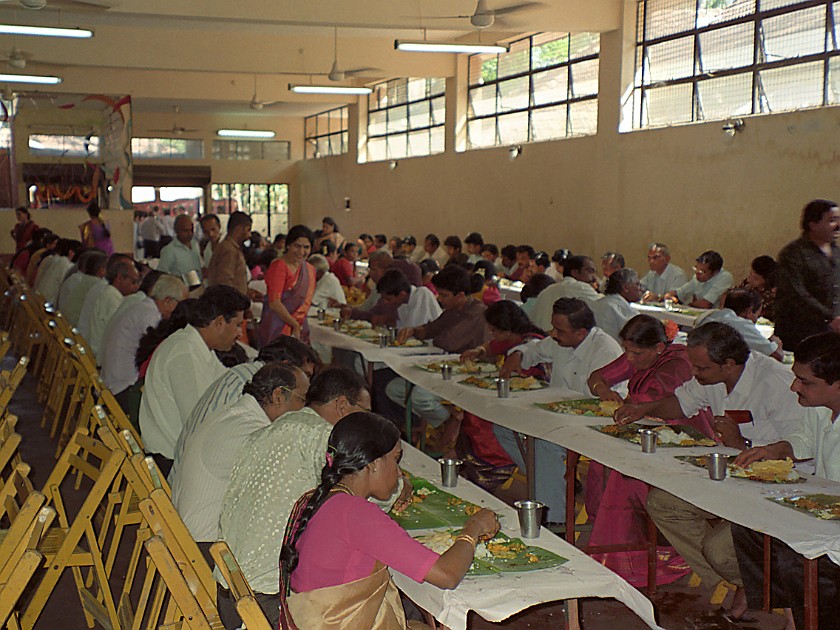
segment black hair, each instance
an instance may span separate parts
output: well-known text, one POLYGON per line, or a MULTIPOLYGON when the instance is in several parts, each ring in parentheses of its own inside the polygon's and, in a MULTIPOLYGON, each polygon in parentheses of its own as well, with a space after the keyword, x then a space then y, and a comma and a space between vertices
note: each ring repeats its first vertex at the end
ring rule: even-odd
POLYGON ((604 291, 607 294, 620 294, 622 291, 625 285, 639 281, 638 274, 633 270, 628 268, 616 269, 608 278, 604 291))
POLYGON ((281 363, 295 367, 302 368, 307 362, 317 366, 320 362, 315 352, 310 346, 296 338, 290 336, 282 335, 260 348, 257 360, 266 363, 281 363))
POLYGON ((240 226, 245 225, 249 226, 252 225, 252 218, 247 214, 240 211, 235 211, 229 215, 227 226, 227 232, 228 234, 240 226))
POLYGON ((24 206, 20 206, 15 208, 15 213, 20 212, 26 215, 27 219, 31 221, 31 215, 29 210, 24 206))
POLYGON ((440 290, 445 290, 449 291, 455 295, 462 293, 469 295, 471 286, 470 275, 466 270, 457 265, 448 265, 432 278, 433 285, 440 290))
POLYGON ((776 284, 776 277, 777 263, 771 256, 763 255, 753 259, 751 263, 751 269, 757 274, 764 278, 767 287, 772 289, 776 284))
POLYGON ((149 327, 145 333, 141 336, 135 356, 135 365, 138 369, 152 354, 155 350, 165 339, 178 330, 185 328, 189 323, 199 299, 189 298, 178 303, 169 318, 161 320, 155 328, 149 327))
POLYGON ((594 315, 586 302, 578 298, 560 298, 554 302, 552 309, 552 315, 562 315, 567 318, 570 326, 573 330, 583 329, 592 330, 596 324, 594 315))
POLYGON ((268 363, 257 371, 243 389, 243 395, 252 395, 261 406, 265 406, 271 402, 271 398, 276 388, 285 388, 284 398, 288 398, 292 395, 288 392, 296 387, 296 376, 292 369, 280 363, 268 363))
POLYGON ((86 209, 88 215, 92 218, 97 218, 100 216, 101 210, 97 202, 92 200, 88 205, 86 209))
POLYGON ((820 222, 825 214, 838 207, 837 202, 823 199, 816 199, 811 201, 803 208, 800 225, 803 231, 807 233, 810 229, 810 224, 820 222))
POLYGON ((542 251, 538 251, 540 252, 536 252, 533 258, 535 265, 547 269, 550 267, 551 263, 550 259, 547 253, 542 251))
POLYGON ((501 256, 510 260, 514 260, 515 258, 517 249, 515 245, 510 244, 503 246, 500 252, 501 256))
POLYGON ((91 249, 84 253, 84 262, 80 259, 79 267, 82 272, 88 275, 98 275, 100 271, 106 267, 108 258, 104 251, 97 249, 91 249))
POLYGON ((443 243, 445 247, 451 247, 460 251, 462 248, 462 243, 460 238, 456 235, 451 235, 446 237, 443 243))
POLYGON ((750 352, 749 348, 740 333, 730 326, 720 322, 709 322, 691 330, 688 334, 687 344, 689 348, 702 346, 706 349, 711 361, 719 365, 730 359, 734 360, 736 364, 743 365, 747 362, 750 352))
POLYGON ((564 269, 563 273, 564 277, 571 277, 573 271, 580 272, 584 267, 587 260, 591 260, 590 257, 581 255, 574 255, 567 258, 563 264, 564 269))
POLYGON ((621 340, 631 342, 643 348, 652 348, 661 343, 665 344, 669 343, 667 337, 665 328, 663 323, 650 315, 641 314, 635 316, 626 322, 620 331, 619 336, 621 340))
POLYGON ((335 254, 336 250, 336 245, 332 241, 328 239, 323 239, 319 245, 317 254, 318 253, 326 257, 330 255, 335 254))
POLYGON ((716 272, 721 270, 723 266, 723 258, 719 253, 713 250, 709 250, 704 252, 697 257, 696 262, 702 264, 707 264, 711 272, 716 272))
POLYGON ((157 281, 165 274, 161 271, 149 269, 143 277, 139 286, 139 290, 147 296, 149 295, 157 281))
POLYGON ((748 288, 737 288, 728 292, 724 300, 723 307, 730 309, 739 315, 747 310, 760 310, 762 303, 760 295, 756 292, 748 288))
POLYGON ((220 225, 219 217, 216 214, 211 213, 205 214, 198 218, 198 221, 202 228, 205 223, 211 220, 214 220, 220 225))
POLYGON ((386 244, 388 241, 388 237, 384 234, 380 233, 375 235, 374 236, 374 243, 381 247, 381 246, 386 244))
POLYGON ((483 259, 475 262, 473 266, 473 271, 475 274, 483 277, 483 281, 490 281, 496 279, 496 274, 495 265, 491 262, 483 259))
POLYGON ((380 295, 396 296, 403 292, 411 294, 411 285, 404 273, 398 269, 393 268, 386 271, 377 283, 376 287, 377 291, 380 295))
POLYGON ((623 255, 617 252, 607 251, 601 256, 601 260, 610 260, 610 266, 614 267, 617 269, 621 269, 625 267, 625 260, 623 255))
POLYGON ((309 242, 311 247, 314 243, 314 234, 307 226, 300 224, 292 227, 287 234, 286 243, 286 249, 288 249, 289 245, 301 238, 306 238, 309 242))
POLYGON ((340 230, 337 224, 334 219, 328 216, 322 219, 322 223, 325 223, 332 226, 334 232, 338 233, 341 231, 340 230))
POLYGON ((472 232, 466 236, 463 242, 469 244, 483 246, 484 242, 483 238, 481 234, 476 232, 472 232))
POLYGON ((350 241, 348 241, 344 243, 343 248, 343 252, 345 255, 347 254, 349 249, 354 248, 358 251, 360 247, 358 243, 350 241))
POLYGON ((239 313, 248 309, 251 303, 250 299, 234 288, 226 285, 215 285, 208 288, 198 299, 190 323, 197 328, 203 328, 209 325, 212 321, 221 316, 228 322, 232 320, 239 313))
POLYGON ((481 291, 485 283, 484 277, 480 274, 470 273, 470 294, 475 294, 481 291))
POLYGON ((527 253, 529 259, 534 259, 536 254, 535 250, 532 246, 525 244, 516 247, 516 254, 523 253, 527 253))
POLYGON ((511 332, 522 335, 533 333, 542 335, 544 332, 532 323, 523 309, 513 302, 508 300, 502 300, 492 304, 485 309, 484 317, 488 324, 499 330, 507 332, 511 332))
POLYGON ((402 240, 402 244, 405 245, 411 246, 415 246, 417 245, 417 241, 415 237, 410 235, 405 237, 402 240))
POLYGON ((372 240, 372 236, 370 234, 366 233, 361 233, 358 238, 363 241, 368 240, 368 239, 372 240))
POLYGON ((368 465, 384 456, 396 447, 400 439, 400 432, 392 422, 380 415, 368 412, 354 412, 339 420, 333 428, 329 437, 327 451, 331 456, 321 471, 321 481, 315 489, 297 521, 297 527, 287 544, 283 545, 280 555, 281 583, 281 593, 286 593, 291 575, 297 566, 299 557, 296 545, 312 518, 328 498, 331 491, 344 477, 362 470, 368 465))
POLYGON ((213 352, 221 363, 227 368, 234 367, 248 362, 249 360, 246 351, 240 344, 234 343, 229 350, 222 350, 214 349, 213 352))
POLYGON ((57 244, 55 251, 58 255, 68 257, 72 251, 76 255, 83 244, 80 241, 71 239, 60 238, 57 244))
POLYGON ((491 253, 495 257, 499 257, 499 250, 498 246, 492 243, 485 243, 482 247, 481 251, 482 253, 486 251, 491 253))
POLYGON ((523 302, 536 297, 547 287, 555 283, 554 278, 544 273, 534 273, 526 283, 520 293, 520 296, 523 302))
POLYGON ((440 239, 435 234, 431 233, 425 237, 424 241, 429 241, 436 248, 440 246, 440 239))
POLYGON ((357 403, 367 389, 365 383, 359 375, 345 368, 329 368, 315 375, 312 380, 306 396, 306 406, 325 404, 342 396, 352 403, 357 403))
POLYGON ((131 267, 135 267, 133 259, 126 255, 122 254, 112 254, 108 259, 106 265, 105 279, 110 283, 112 283, 121 275, 125 275, 131 267))
POLYGON ((830 385, 840 380, 840 334, 833 332, 825 332, 807 337, 799 344, 794 352, 795 363, 807 364, 815 376, 823 380, 830 385))
POLYGON ((551 257, 551 261, 559 264, 564 267, 569 258, 573 256, 571 250, 560 248, 553 253, 551 257))
POLYGON ((423 275, 430 273, 434 274, 438 272, 440 268, 437 262, 433 258, 429 258, 421 261, 417 264, 420 268, 423 275))

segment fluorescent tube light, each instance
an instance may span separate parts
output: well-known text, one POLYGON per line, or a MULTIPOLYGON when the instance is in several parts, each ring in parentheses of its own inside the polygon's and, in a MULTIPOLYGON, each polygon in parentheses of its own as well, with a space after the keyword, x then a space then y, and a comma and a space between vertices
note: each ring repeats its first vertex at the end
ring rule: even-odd
POLYGON ((47 27, 5 24, 0 24, 0 34, 24 35, 37 36, 75 38, 91 38, 93 34, 92 30, 77 28, 69 28, 47 27))
POLYGON ((466 53, 505 53, 509 51, 509 46, 497 44, 478 44, 456 43, 439 43, 424 41, 407 41, 395 40, 394 45, 395 49, 403 51, 414 52, 466 53))
POLYGON ((245 138, 266 139, 275 138, 275 131, 255 130, 223 129, 219 129, 216 134, 220 137, 245 138))
POLYGON ((20 83, 43 84, 58 84, 62 82, 62 78, 53 76, 28 75, 8 74, 0 74, 0 83, 20 83))
POLYGON ((299 85, 289 84, 289 90, 296 93, 309 94, 329 94, 352 95, 364 95, 372 93, 372 89, 367 87, 328 86, 310 85, 299 85))

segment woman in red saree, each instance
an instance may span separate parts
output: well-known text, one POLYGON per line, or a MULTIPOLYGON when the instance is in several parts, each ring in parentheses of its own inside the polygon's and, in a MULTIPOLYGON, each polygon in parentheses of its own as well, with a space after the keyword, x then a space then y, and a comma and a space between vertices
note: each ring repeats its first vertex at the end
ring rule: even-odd
MULTIPOLYGON (((612 390, 612 386, 629 379, 627 402, 648 402, 669 396, 681 385, 692 378, 692 369, 685 346, 672 344, 668 341, 663 323, 647 315, 638 315, 629 320, 619 333, 625 353, 611 363, 592 373, 588 381, 590 390, 602 400, 624 401, 620 395, 612 390)), ((649 485, 611 470, 596 462, 590 462, 586 486, 586 509, 593 527, 589 543, 593 546, 645 543, 646 539, 645 506, 649 485)), ((647 553, 643 551, 624 551, 596 554, 592 557, 623 577, 634 586, 645 586, 647 582, 647 553)), ((684 560, 670 547, 659 547, 657 551, 657 584, 668 584, 692 572, 684 560)), ((692 418, 669 420, 670 424, 691 425, 709 437, 713 436, 710 413, 703 412, 692 418)))
POLYGON ((285 253, 272 262, 265 275, 267 289, 258 334, 261 347, 278 337, 285 334, 308 342, 309 331, 306 318, 311 305, 316 283, 315 268, 306 261, 312 248, 314 238, 312 233, 306 226, 298 225, 291 228, 287 236, 285 253))
POLYGON ((319 486, 299 499, 292 510, 285 532, 280 557, 280 629, 291 630, 296 628, 330 630, 345 628, 370 630, 429 629, 426 625, 406 621, 398 592, 390 577, 389 566, 418 582, 427 582, 441 588, 455 588, 472 565, 477 540, 494 536, 499 528, 496 514, 484 508, 468 520, 450 548, 440 555, 416 541, 378 506, 367 499, 388 500, 395 492, 401 473, 398 465, 403 452, 399 431, 393 423, 379 415, 367 412, 355 412, 341 419, 333 428, 329 438, 319 486))

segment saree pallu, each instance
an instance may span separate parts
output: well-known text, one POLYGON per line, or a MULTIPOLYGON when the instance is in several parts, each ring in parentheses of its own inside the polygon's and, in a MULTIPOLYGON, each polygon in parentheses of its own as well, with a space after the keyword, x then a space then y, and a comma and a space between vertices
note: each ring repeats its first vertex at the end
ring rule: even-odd
MULTIPOLYGON (((315 286, 315 270, 309 263, 303 262, 298 270, 297 279, 291 287, 285 287, 280 297, 281 302, 290 314, 301 326, 301 340, 308 343, 309 339, 309 331, 307 316, 315 286)), ((267 292, 264 298, 262 316, 258 330, 259 347, 264 346, 277 337, 290 334, 291 330, 287 323, 270 309, 270 296, 267 292)), ((281 259, 272 264, 285 264, 281 259)))

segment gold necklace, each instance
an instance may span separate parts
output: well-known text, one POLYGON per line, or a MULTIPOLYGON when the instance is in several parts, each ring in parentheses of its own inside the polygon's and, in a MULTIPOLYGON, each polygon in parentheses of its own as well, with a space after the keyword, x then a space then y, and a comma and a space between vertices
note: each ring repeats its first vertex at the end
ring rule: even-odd
POLYGON ((355 496, 353 491, 345 485, 341 483, 337 483, 333 486, 332 490, 344 493, 353 496, 355 496))

